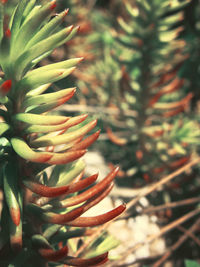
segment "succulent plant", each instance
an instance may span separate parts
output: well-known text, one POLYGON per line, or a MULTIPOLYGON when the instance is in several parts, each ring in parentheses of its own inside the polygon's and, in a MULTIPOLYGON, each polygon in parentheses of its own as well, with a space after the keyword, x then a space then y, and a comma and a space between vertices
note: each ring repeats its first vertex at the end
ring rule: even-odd
POLYGON ((0 100, 1 106, 0 139, 1 189, 4 195, 1 218, 0 245, 0 260, 1 266, 61 266, 67 264, 73 266, 87 266, 104 263, 108 257, 108 253, 106 252, 95 257, 87 259, 78 258, 68 255, 68 243, 71 238, 79 236, 85 237, 91 232, 85 227, 92 227, 108 222, 123 212, 126 206, 122 205, 104 214, 92 217, 85 217, 81 215, 108 195, 113 186, 113 181, 118 171, 117 167, 98 183, 94 184, 98 176, 97 174, 84 178, 84 162, 78 158, 85 154, 87 148, 98 138, 100 131, 87 135, 96 125, 96 120, 86 122, 87 115, 72 117, 59 115, 59 110, 52 111, 66 102, 75 94, 75 88, 67 88, 52 92, 51 87, 52 83, 56 82, 70 75, 82 58, 74 58, 39 67, 38 63, 53 52, 55 48, 64 44, 76 34, 79 28, 71 26, 61 29, 60 25, 67 14, 67 10, 55 15, 56 1, 47 1, 38 5, 35 0, 21 0, 13 12, 9 21, 5 15, 6 11, 6 1, 0 1, 0 64, 2 72, 0 82, 0 100))
MULTIPOLYGON (((187 81, 179 76, 180 69, 187 58, 186 42, 180 38, 180 33, 184 30, 183 23, 184 16, 183 9, 190 1, 183 1, 180 3, 176 1, 161 1, 157 0, 149 2, 145 1, 137 1, 133 4, 129 1, 124 1, 127 12, 126 16, 118 17, 119 29, 113 30, 113 36, 117 42, 114 57, 121 66, 121 76, 118 88, 120 96, 119 106, 125 116, 118 118, 127 124, 126 128, 115 127, 114 131, 124 130, 125 134, 123 134, 117 139, 112 132, 108 131, 111 140, 121 145, 121 137, 126 138, 127 142, 122 139, 123 143, 128 143, 131 150, 128 157, 132 154, 132 166, 137 165, 141 176, 148 177, 159 177, 163 170, 168 171, 175 161, 179 162, 187 156, 188 161, 192 150, 192 146, 188 146, 181 150, 179 148, 184 146, 183 138, 187 138, 187 143, 192 143, 189 136, 196 135, 197 141, 199 137, 198 130, 194 133, 182 130, 182 138, 176 130, 176 138, 174 130, 170 133, 175 124, 178 128, 186 127, 183 116, 187 116, 190 106, 190 102, 193 96, 192 91, 186 93, 187 81), (135 116, 130 116, 127 111, 135 111, 135 116), (150 156, 152 160, 149 161, 150 156)), ((198 128, 197 121, 193 120, 193 126, 198 128)), ((127 169, 127 162, 121 164, 127 169)), ((124 151, 129 149, 125 147, 124 151)))

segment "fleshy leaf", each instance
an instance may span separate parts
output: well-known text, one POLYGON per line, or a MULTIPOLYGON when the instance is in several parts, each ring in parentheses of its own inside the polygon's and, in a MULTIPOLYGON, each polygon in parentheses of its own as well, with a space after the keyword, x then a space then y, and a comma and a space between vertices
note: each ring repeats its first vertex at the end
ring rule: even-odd
POLYGON ((119 170, 118 166, 117 168, 113 169, 104 179, 97 184, 92 187, 84 192, 78 195, 64 200, 60 202, 60 206, 63 207, 69 207, 75 205, 76 205, 89 199, 94 196, 99 192, 100 192, 108 186, 113 180, 117 174, 117 173, 119 170))
POLYGON ((79 217, 68 223, 65 223, 70 226, 81 227, 91 227, 100 225, 105 223, 113 219, 121 214, 126 208, 126 206, 124 205, 120 205, 120 206, 108 212, 101 215, 96 216, 92 217, 79 217))
POLYGON ((59 250, 55 251, 52 249, 42 248, 38 250, 39 254, 44 258, 49 261, 54 262, 60 261, 61 260, 67 256, 68 252, 68 247, 66 246, 64 247, 59 250))
POLYGON ((81 136, 86 134, 87 133, 95 127, 97 122, 96 120, 89 122, 88 124, 82 127, 77 130, 64 134, 53 137, 49 137, 43 136, 36 139, 32 141, 32 145, 35 147, 41 147, 64 144, 68 142, 72 141, 81 136))
POLYGON ((23 139, 19 138, 15 137, 17 138, 11 138, 11 143, 13 147, 13 148, 18 155, 27 160, 29 160, 35 162, 41 162, 39 163, 47 162, 52 156, 53 155, 48 153, 42 152, 36 152, 31 149, 23 139))

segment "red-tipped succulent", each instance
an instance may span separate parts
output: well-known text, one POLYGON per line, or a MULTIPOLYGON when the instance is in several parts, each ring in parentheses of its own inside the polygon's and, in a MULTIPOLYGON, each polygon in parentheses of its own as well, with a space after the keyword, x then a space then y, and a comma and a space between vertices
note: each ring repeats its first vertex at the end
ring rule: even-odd
MULTIPOLYGON (((84 213, 108 195, 113 186, 113 181, 118 171, 117 167, 110 174, 99 183, 95 183, 98 176, 97 174, 84 178, 84 163, 79 158, 85 154, 88 147, 98 138, 100 130, 88 135, 96 126, 97 120, 87 121, 87 115, 72 117, 60 116, 58 110, 55 114, 51 111, 60 106, 70 99, 75 94, 75 88, 68 88, 53 92, 51 85, 55 82, 67 77, 75 68, 76 64, 80 62, 83 58, 75 58, 40 67, 34 68, 40 61, 47 56, 57 47, 67 42, 78 31, 78 27, 70 26, 64 29, 59 29, 67 10, 53 16, 57 1, 48 1, 43 5, 36 5, 35 1, 21 0, 17 6, 10 20, 9 27, 5 28, 5 17, 6 1, 1 1, 0 6, 0 64, 3 74, 0 83, 0 101, 1 105, 0 114, 1 118, 0 127, 0 143, 1 149, 0 160, 2 177, 0 186, 4 194, 0 236, 0 266, 7 266, 11 264, 15 266, 34 266, 38 263, 41 267, 53 263, 75 266, 92 266, 102 264, 108 259, 108 252, 89 259, 74 258, 68 246, 68 242, 72 226, 75 231, 81 227, 90 227, 106 223, 122 213, 126 206, 122 205, 101 215, 90 217, 84 216, 84 213), (37 258, 37 263, 33 260, 37 258)), ((87 236, 87 231, 80 231, 80 236, 87 236)))

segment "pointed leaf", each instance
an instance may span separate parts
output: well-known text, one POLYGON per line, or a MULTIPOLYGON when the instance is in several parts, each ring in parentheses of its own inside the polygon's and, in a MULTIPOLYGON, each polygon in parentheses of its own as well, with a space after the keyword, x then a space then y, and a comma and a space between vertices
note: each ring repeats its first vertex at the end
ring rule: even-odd
POLYGON ((113 169, 104 179, 97 184, 80 194, 79 195, 68 198, 58 203, 62 207, 68 207, 79 204, 91 198, 106 188, 113 180, 117 174, 118 170, 119 172, 119 167, 113 169))
MULTIPOLYGON (((36 1, 37 0, 30 0, 26 5, 25 9, 23 13, 23 18, 28 19, 28 15, 29 16, 31 12, 34 8, 36 1)), ((25 22, 23 19, 23 24, 25 22)))
POLYGON ((0 125, 0 135, 3 135, 6 131, 10 129, 10 125, 4 122, 1 122, 0 125))
POLYGON ((72 221, 78 217, 83 213, 83 209, 84 208, 80 207, 64 214, 58 214, 51 212, 42 213, 41 215, 41 219, 46 222, 48 223, 55 224, 61 224, 61 225, 65 224, 70 221, 72 221))
POLYGON ((14 13, 14 15, 12 19, 12 28, 11 26, 12 33, 12 37, 13 39, 17 31, 19 30, 23 15, 23 13, 26 7, 28 2, 30 1, 28 0, 21 0, 18 5, 14 13))
POLYGON ((70 33, 73 33, 73 36, 78 29, 76 28, 73 29, 73 26, 71 26, 67 28, 60 31, 61 32, 56 33, 44 40, 35 45, 25 52, 18 58, 16 62, 15 67, 20 66, 20 70, 18 67, 17 77, 21 77, 21 75, 28 64, 32 61, 38 58, 44 54, 47 53, 67 42, 71 35, 70 33))
POLYGON ((3 96, 7 95, 11 89, 12 85, 12 80, 7 80, 3 82, 0 86, 0 95, 3 96))
POLYGON ((42 163, 43 162, 47 162, 52 156, 53 155, 48 153, 42 152, 36 152, 31 149, 23 139, 15 137, 16 138, 11 138, 11 143, 13 147, 13 148, 18 155, 23 158, 27 160, 29 160, 33 162, 38 162, 42 163))
POLYGON ((31 97, 27 98, 22 104, 22 107, 26 107, 25 108, 32 105, 39 105, 51 102, 58 101, 60 99, 69 95, 73 92, 75 92, 76 88, 66 88, 68 89, 64 89, 57 92, 44 94, 31 97))
POLYGON ((77 182, 69 184, 68 188, 68 192, 67 193, 69 194, 77 192, 82 190, 89 186, 96 181, 96 180, 98 176, 98 174, 93 174, 95 175, 92 175, 77 182))
POLYGON ((76 151, 71 151, 63 153, 49 153, 51 156, 51 158, 45 162, 48 164, 53 164, 51 165, 57 164, 55 165, 60 164, 66 164, 70 162, 74 161, 83 156, 86 152, 86 150, 80 150, 76 151))
POLYGON ((28 113, 19 113, 15 115, 14 114, 13 119, 20 121, 21 122, 22 122, 30 124, 45 125, 57 125, 63 123, 64 123, 70 118, 63 116, 59 116, 51 115, 53 116, 44 115, 40 115, 28 113))
POLYGON ((40 105, 35 107, 34 106, 28 110, 27 108, 27 112, 29 111, 33 113, 39 114, 50 111, 61 105, 62 105, 66 102, 74 95, 75 91, 75 90, 73 91, 69 94, 66 96, 61 98, 56 101, 53 101, 49 103, 40 105))
POLYGON ((91 266, 102 265, 108 261, 108 252, 105 253, 100 255, 92 258, 86 259, 71 257, 67 256, 65 260, 63 262, 68 265, 71 266, 80 266, 84 267, 89 266, 87 267, 91 266))
POLYGON ((24 179, 23 184, 33 192, 41 196, 46 197, 55 197, 60 196, 67 193, 69 189, 69 186, 55 187, 49 187, 42 184, 36 183, 32 181, 25 180, 24 179))
POLYGON ((47 260, 52 262, 56 262, 61 260, 67 256, 68 252, 68 248, 69 247, 65 246, 63 247, 59 250, 55 251, 52 249, 43 248, 38 250, 38 251, 40 255, 41 256, 47 260))
POLYGON ((9 163, 4 167, 3 172, 4 190, 6 202, 7 203, 11 218, 12 218, 13 223, 17 226, 20 224, 20 207, 18 202, 18 198, 17 179, 16 174, 13 168, 12 164, 9 163))
POLYGON ((13 54, 16 55, 20 55, 21 53, 24 49, 27 43, 31 38, 34 34, 39 28, 46 17, 51 14, 52 10, 52 8, 55 4, 56 0, 55 2, 54 0, 49 3, 48 3, 39 9, 35 15, 30 18, 27 22, 22 25, 16 36, 13 41, 14 41, 13 54))
POLYGON ((100 130, 98 131, 86 138, 80 142, 74 145, 73 146, 69 151, 78 150, 86 149, 87 148, 91 145, 98 139, 100 132, 100 130))
POLYGON ((30 91, 26 94, 26 97, 30 97, 39 95, 46 91, 49 87, 51 84, 49 83, 47 84, 45 84, 37 88, 30 91))
POLYGON ((66 165, 59 165, 55 166, 50 177, 48 181, 48 186, 55 186, 55 185, 59 186, 63 186, 70 183, 73 179, 77 177, 84 169, 85 168, 85 164, 82 160, 78 160, 78 161, 70 165, 71 164, 64 166, 66 165))
POLYGON ((72 141, 81 136, 86 134, 87 133, 95 127, 97 122, 96 120, 89 122, 88 124, 80 128, 79 129, 68 133, 53 137, 49 137, 43 136, 36 139, 32 141, 32 145, 35 147, 41 147, 64 144, 68 142, 72 141))
POLYGON ((121 214, 126 208, 126 206, 124 205, 120 205, 120 206, 108 212, 101 215, 96 216, 92 217, 81 217, 77 218, 72 221, 68 223, 65 224, 67 225, 77 227, 92 227, 100 225, 105 223, 113 219, 121 214))
POLYGON ((28 43, 26 47, 26 49, 29 48, 34 45, 41 41, 41 40, 46 38, 53 32, 54 32, 56 28, 57 30, 57 26, 61 24, 65 17, 68 13, 68 9, 59 14, 51 20, 41 28, 38 32, 28 43))
POLYGON ((86 201, 86 203, 81 206, 84 208, 84 212, 85 212, 92 207, 96 205, 108 195, 112 189, 114 185, 114 183, 111 183, 109 186, 102 191, 98 193, 94 196, 86 201))
POLYGON ((18 85, 18 87, 19 89, 24 88, 25 92, 27 92, 40 86, 48 83, 52 83, 62 79, 66 77, 71 74, 74 70, 76 68, 72 67, 74 68, 64 69, 59 69, 41 72, 41 73, 34 75, 31 74, 31 72, 22 79, 18 85))
MULTIPOLYGON (((79 116, 66 119, 67 121, 58 125, 53 125, 49 126, 45 125, 33 125, 28 127, 23 131, 26 133, 42 133, 53 132, 65 129, 66 130, 70 127, 71 127, 80 123, 83 121, 87 118, 87 115, 83 115, 79 116)), ((47 116, 42 116, 45 117, 47 116)), ((38 114, 37 116, 39 116, 38 114)))
MULTIPOLYGON (((41 72, 53 70, 62 69, 66 69, 66 70, 70 68, 74 67, 84 59, 82 58, 74 58, 66 60, 51 64, 46 65, 39 68, 37 68, 33 70, 28 73, 27 73, 26 77, 27 77, 40 74, 41 72)), ((69 89, 71 89, 70 87, 69 89)))

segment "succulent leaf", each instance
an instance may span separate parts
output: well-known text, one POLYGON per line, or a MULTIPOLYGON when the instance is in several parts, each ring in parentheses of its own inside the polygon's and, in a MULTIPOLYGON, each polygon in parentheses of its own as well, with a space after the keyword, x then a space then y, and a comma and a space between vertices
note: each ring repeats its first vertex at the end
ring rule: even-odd
POLYGON ((53 145, 53 146, 67 143, 76 139, 84 135, 90 131, 96 126, 97 122, 96 120, 90 122, 89 123, 82 127, 77 130, 67 133, 53 137, 45 136, 40 137, 32 141, 32 146, 35 147, 42 147, 49 146, 53 145))
POLYGON ((66 246, 64 247, 59 250, 55 251, 52 249, 42 248, 38 250, 39 254, 44 258, 51 262, 56 262, 61 260, 67 256, 68 252, 68 247, 66 246))
POLYGON ((122 213, 126 208, 125 205, 120 205, 120 206, 108 212, 101 215, 90 217, 79 217, 68 223, 66 223, 67 225, 79 227, 91 227, 100 225, 105 223, 111 220, 122 213))
POLYGON ((86 187, 87 187, 93 183, 94 183, 98 176, 98 175, 95 174, 80 181, 69 185, 57 187, 50 187, 37 183, 31 181, 25 180, 23 182, 31 191, 44 197, 55 197, 60 196, 64 194, 69 194, 82 190, 86 187))
POLYGON ((52 154, 45 152, 37 152, 33 151, 23 139, 15 137, 14 136, 11 140, 11 145, 12 143, 13 148, 18 155, 27 160, 33 161, 34 162, 38 162, 42 163, 43 162, 47 162, 52 156, 52 154))
POLYGON ((31 38, 39 28, 43 22, 46 17, 50 15, 53 9, 52 8, 56 2, 57 1, 50 1, 52 2, 48 3, 44 6, 39 8, 40 9, 26 21, 19 26, 21 26, 20 29, 16 35, 16 36, 13 37, 13 41, 15 44, 15 51, 13 51, 12 57, 16 56, 16 54, 18 55, 22 54, 21 53, 24 49, 26 45, 31 38))
POLYGON ((62 201, 60 203, 61 207, 68 207, 76 205, 87 200, 91 198, 97 194, 101 191, 102 191, 109 186, 117 174, 117 173, 119 170, 119 168, 117 167, 108 174, 102 181, 95 185, 93 187, 78 195, 62 201))
POLYGON ((19 113, 15 115, 14 114, 13 119, 26 123, 30 124, 43 125, 56 125, 61 124, 66 122, 69 118, 64 116, 56 116, 40 115, 28 113, 19 113))

